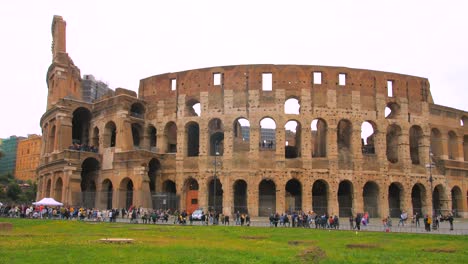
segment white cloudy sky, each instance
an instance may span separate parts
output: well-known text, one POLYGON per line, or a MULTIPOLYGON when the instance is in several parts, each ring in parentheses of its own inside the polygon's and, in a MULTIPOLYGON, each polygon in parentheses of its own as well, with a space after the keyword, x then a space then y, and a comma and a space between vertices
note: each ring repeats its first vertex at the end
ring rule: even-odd
POLYGON ((213 66, 241 64, 296 64, 342 66, 402 73, 429 78, 432 93, 436 103, 468 111, 466 91, 468 74, 468 1, 459 0, 435 1, 359 1, 311 1, 202 1, 115 1, 32 1, 26 1, 3 1, 0 10, 0 72, 1 76, 0 129, 0 139, 13 135, 24 136, 30 133, 40 134, 39 120, 45 110, 47 93, 46 72, 51 60, 51 24, 53 15, 62 15, 67 22, 67 51, 83 74, 92 74, 109 84, 111 88, 122 87, 137 91, 140 79, 157 74, 213 66))

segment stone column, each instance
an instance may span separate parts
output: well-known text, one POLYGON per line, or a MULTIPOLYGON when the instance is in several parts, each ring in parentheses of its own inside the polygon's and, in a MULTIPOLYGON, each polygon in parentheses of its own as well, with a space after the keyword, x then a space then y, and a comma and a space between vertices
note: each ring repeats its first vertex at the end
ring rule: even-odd
POLYGON ((276 182, 276 212, 272 212, 274 213, 279 212, 277 213, 281 213, 285 212, 285 189, 285 182, 281 181, 277 181, 279 182, 276 182))
POLYGON ((311 129, 310 124, 305 125, 301 123, 301 151, 301 157, 303 164, 303 168, 307 169, 311 169, 312 167, 312 150, 313 146, 311 144, 311 129))
POLYGON ((258 208, 259 204, 259 189, 258 182, 251 180, 247 182, 248 186, 247 187, 247 203, 248 211, 251 216, 258 216, 258 212, 259 212, 258 208))
POLYGON ((233 194, 232 185, 229 175, 223 175, 219 178, 222 184, 223 196, 223 214, 231 216, 233 212, 234 208, 233 194))

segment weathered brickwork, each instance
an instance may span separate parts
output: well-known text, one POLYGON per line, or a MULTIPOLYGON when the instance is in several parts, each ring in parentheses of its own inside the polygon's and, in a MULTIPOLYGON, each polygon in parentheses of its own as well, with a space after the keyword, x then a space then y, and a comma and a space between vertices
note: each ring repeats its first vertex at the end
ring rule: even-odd
MULTIPOLYGON (((75 87, 80 87, 78 71, 66 55, 74 70, 51 75, 58 66, 53 63, 49 70, 48 85, 64 96, 48 100, 48 110, 42 117, 43 140, 38 178, 38 198, 51 196, 69 205, 81 205, 103 208, 120 208, 132 205, 157 208, 169 201, 158 203, 158 197, 178 197, 170 207, 191 210, 195 207, 212 208, 216 199, 216 209, 224 212, 247 211, 253 216, 295 210, 326 212, 343 216, 368 211, 373 216, 399 215, 401 211, 430 213, 432 209, 445 213, 454 210, 461 216, 467 217, 468 137, 468 112, 434 104, 428 79, 394 73, 338 67, 295 65, 242 65, 207 68, 157 75, 141 80, 138 93, 119 88, 114 95, 102 98, 92 103, 85 103, 75 94, 75 87), (274 140, 265 140, 263 120, 270 118, 270 128, 274 128, 274 140), (372 126, 373 134, 361 140, 361 126, 365 121, 372 126), (264 90, 266 73, 272 76, 271 90, 264 90), (289 101, 295 103, 296 111, 290 111, 289 101), (56 78, 64 78, 70 82, 56 82, 56 78), (294 123, 294 129, 284 126, 294 123)), ((54 34, 54 43, 63 38, 54 34)))

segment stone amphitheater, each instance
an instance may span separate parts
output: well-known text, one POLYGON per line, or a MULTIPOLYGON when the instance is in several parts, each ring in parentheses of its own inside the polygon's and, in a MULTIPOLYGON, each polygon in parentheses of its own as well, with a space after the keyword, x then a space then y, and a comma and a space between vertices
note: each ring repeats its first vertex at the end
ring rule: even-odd
POLYGON ((402 211, 424 214, 432 212, 453 213, 460 217, 468 217, 468 112, 435 104, 432 97, 428 79, 396 73, 338 67, 303 65, 240 65, 205 68, 156 75, 141 80, 138 92, 120 88, 92 102, 83 101, 80 71, 66 52, 66 22, 59 16, 55 16, 52 25, 52 63, 47 72, 48 97, 47 109, 40 120, 43 136, 40 165, 37 170, 38 182, 38 198, 53 197, 67 205, 101 209, 138 207, 186 210, 190 212, 198 208, 231 214, 237 211, 257 216, 301 210, 335 214, 343 217, 366 211, 373 217, 399 216, 402 211), (92 146, 91 150, 70 148, 74 145, 92 146))

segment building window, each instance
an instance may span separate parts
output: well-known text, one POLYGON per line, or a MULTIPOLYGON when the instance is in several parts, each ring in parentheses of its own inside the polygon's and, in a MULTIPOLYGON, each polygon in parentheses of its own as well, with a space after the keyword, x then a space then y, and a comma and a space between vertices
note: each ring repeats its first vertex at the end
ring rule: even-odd
POLYGON ((265 91, 272 91, 272 73, 262 73, 262 90, 265 91))
POLYGON ((171 79, 171 91, 175 91, 177 86, 177 82, 175 78, 173 79, 171 79))
POLYGON ((313 83, 316 84, 322 84, 322 73, 320 72, 313 72, 313 83))
POLYGON ((393 97, 393 80, 387 80, 387 96, 389 97, 393 97))
POLYGON ((221 85, 221 73, 213 73, 213 85, 221 85))
POLYGON ((346 74, 342 73, 340 73, 338 77, 339 77, 339 85, 342 86, 346 85, 346 74))

